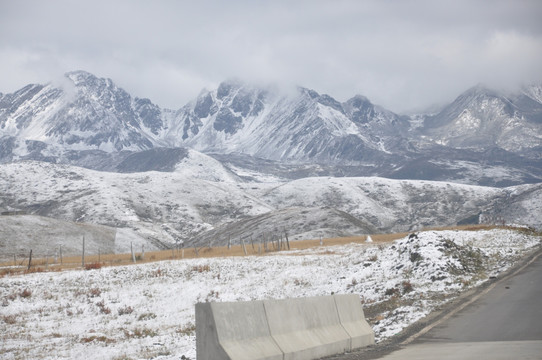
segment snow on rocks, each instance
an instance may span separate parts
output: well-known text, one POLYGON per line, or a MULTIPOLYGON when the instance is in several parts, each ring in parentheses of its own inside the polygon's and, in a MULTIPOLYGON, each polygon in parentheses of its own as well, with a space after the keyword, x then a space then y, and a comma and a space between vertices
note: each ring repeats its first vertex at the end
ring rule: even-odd
POLYGON ((0 279, 0 332, 2 336, 0 351, 7 360, 21 357, 51 359, 92 357, 98 359, 130 358, 195 359, 195 333, 194 304, 206 301, 234 301, 326 295, 337 293, 358 293, 379 341, 394 335, 432 311, 435 307, 456 296, 463 290, 480 284, 492 274, 506 269, 540 243, 540 237, 517 230, 494 229, 481 231, 431 231, 415 233, 389 244, 353 244, 267 254, 263 256, 191 259, 106 268, 97 270, 36 273, 20 276, 5 276, 0 279))

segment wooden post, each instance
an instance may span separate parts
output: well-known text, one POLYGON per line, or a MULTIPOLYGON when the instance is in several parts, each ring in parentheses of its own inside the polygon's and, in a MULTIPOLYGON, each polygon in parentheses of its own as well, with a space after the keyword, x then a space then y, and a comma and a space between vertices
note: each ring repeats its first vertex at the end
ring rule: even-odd
POLYGON ((60 253, 60 261, 61 265, 63 264, 62 249, 62 245, 60 245, 60 251, 59 249, 60 253))
POLYGON ((16 254, 13 255, 14 261, 14 266, 17 266, 16 259, 16 254))
POLYGON ((30 270, 32 258, 32 249, 30 250, 29 261, 27 270, 30 270))
POLYGON ((321 234, 320 236, 320 246, 324 245, 323 244, 323 240, 321 234))
POLYGON ((82 266, 84 269, 85 263, 85 238, 83 235, 83 239, 82 254, 82 266))
POLYGON ((229 237, 228 240, 228 250, 232 249, 231 248, 231 237, 229 237))
POLYGON ((48 269, 48 254, 46 254, 46 269, 48 269))
POLYGON ((101 249, 99 249, 99 256, 98 261, 100 264, 101 260, 101 249))
POLYGON ((198 258, 199 254, 199 253, 196 245, 194 245, 194 247, 195 253, 198 258))
POLYGON ((287 246, 287 249, 290 250, 290 246, 289 241, 286 230, 284 233, 285 233, 285 237, 287 246))
POLYGON ((242 246, 245 256, 247 255, 247 252, 244 240, 245 239, 241 237, 242 246))
POLYGON ((142 245, 142 250, 141 259, 143 262, 145 254, 144 245, 142 245))
POLYGON ((133 244, 131 241, 131 250, 132 260, 135 264, 136 261, 135 256, 133 249, 133 244))

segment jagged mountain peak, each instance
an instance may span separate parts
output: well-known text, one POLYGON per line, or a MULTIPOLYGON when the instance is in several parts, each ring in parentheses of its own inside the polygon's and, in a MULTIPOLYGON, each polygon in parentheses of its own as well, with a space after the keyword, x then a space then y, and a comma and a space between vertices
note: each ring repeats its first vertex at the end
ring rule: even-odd
POLYGON ((73 70, 75 71, 66 72, 64 76, 75 82, 76 83, 84 82, 90 80, 98 79, 98 77, 97 77, 91 73, 83 70, 73 70))
POLYGON ((89 72, 82 70, 78 70, 74 71, 68 72, 63 75, 72 82, 78 88, 82 88, 93 89, 100 92, 104 91, 108 89, 111 91, 117 91, 122 92, 128 94, 125 90, 118 87, 116 85, 110 78, 102 78, 95 75, 89 72))
POLYGON ((99 78, 88 72, 79 70, 65 73, 66 82, 58 84, 30 85, 4 98, 0 104, 0 132, 3 128, 5 134, 20 139, 18 148, 13 151, 20 157, 26 157, 29 153, 28 143, 41 143, 40 148, 52 148, 48 152, 94 150, 113 152, 125 150, 142 150, 151 148, 157 144, 155 138, 163 124, 161 109, 144 99, 134 99, 124 90, 118 87, 109 79, 99 78))
POLYGON ((480 119, 488 115, 483 113, 498 111, 505 112, 510 115, 509 100, 495 91, 488 88, 484 85, 478 84, 459 95, 453 102, 446 106, 436 115, 426 117, 424 124, 427 129, 442 127, 448 125, 459 117, 466 115, 473 118, 480 119))
POLYGON ((237 91, 241 88, 247 88, 248 86, 249 85, 236 78, 231 78, 220 83, 216 91, 216 94, 217 98, 221 99, 226 97, 227 96, 233 94, 231 93, 237 91))
POLYGON ((82 95, 81 91, 93 93, 95 94, 94 99, 99 102, 103 102, 107 99, 115 101, 117 97, 126 98, 131 98, 131 95, 126 91, 115 84, 111 79, 98 77, 88 72, 81 70, 65 73, 65 77, 72 82, 82 95))
POLYGON ((482 85, 478 85, 460 94, 455 100, 436 115, 426 117, 422 132, 438 144, 459 148, 480 149, 499 148, 513 152, 523 152, 540 147, 540 137, 541 129, 539 125, 542 121, 542 108, 541 104, 527 95, 519 93, 508 95, 488 88, 482 85))
POLYGON ((356 94, 351 98, 346 101, 347 104, 351 104, 354 106, 359 106, 362 104, 370 103, 372 104, 370 100, 367 97, 360 94, 356 94))

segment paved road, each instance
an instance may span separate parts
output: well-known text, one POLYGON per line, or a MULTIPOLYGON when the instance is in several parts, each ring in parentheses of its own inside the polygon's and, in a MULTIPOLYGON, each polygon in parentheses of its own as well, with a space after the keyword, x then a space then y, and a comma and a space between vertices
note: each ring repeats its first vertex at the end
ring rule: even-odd
POLYGON ((542 256, 538 256, 534 262, 509 279, 500 282, 487 293, 471 304, 447 320, 436 326, 415 341, 404 348, 381 358, 386 360, 431 359, 471 359, 475 360, 488 359, 542 359, 542 256))

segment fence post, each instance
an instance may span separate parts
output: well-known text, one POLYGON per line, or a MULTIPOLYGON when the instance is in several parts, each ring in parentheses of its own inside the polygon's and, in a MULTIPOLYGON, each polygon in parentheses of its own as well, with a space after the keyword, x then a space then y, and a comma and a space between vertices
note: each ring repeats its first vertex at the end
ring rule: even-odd
POLYGON ((285 237, 287 246, 287 249, 290 250, 290 246, 289 241, 286 230, 284 233, 285 233, 285 237))
POLYGON ((135 264, 136 261, 133 249, 133 244, 131 241, 131 250, 132 260, 135 264))
POLYGON ((247 254, 247 252, 245 244, 244 239, 245 238, 241 237, 243 252, 244 250, 245 257, 247 254))
POLYGON ((85 238, 83 235, 83 239, 82 254, 82 266, 84 269, 85 263, 85 238))
POLYGON ((60 261, 61 265, 63 264, 62 249, 62 245, 60 245, 60 261))
POLYGON ((30 270, 32 258, 32 249, 30 250, 29 261, 27 270, 30 270))

